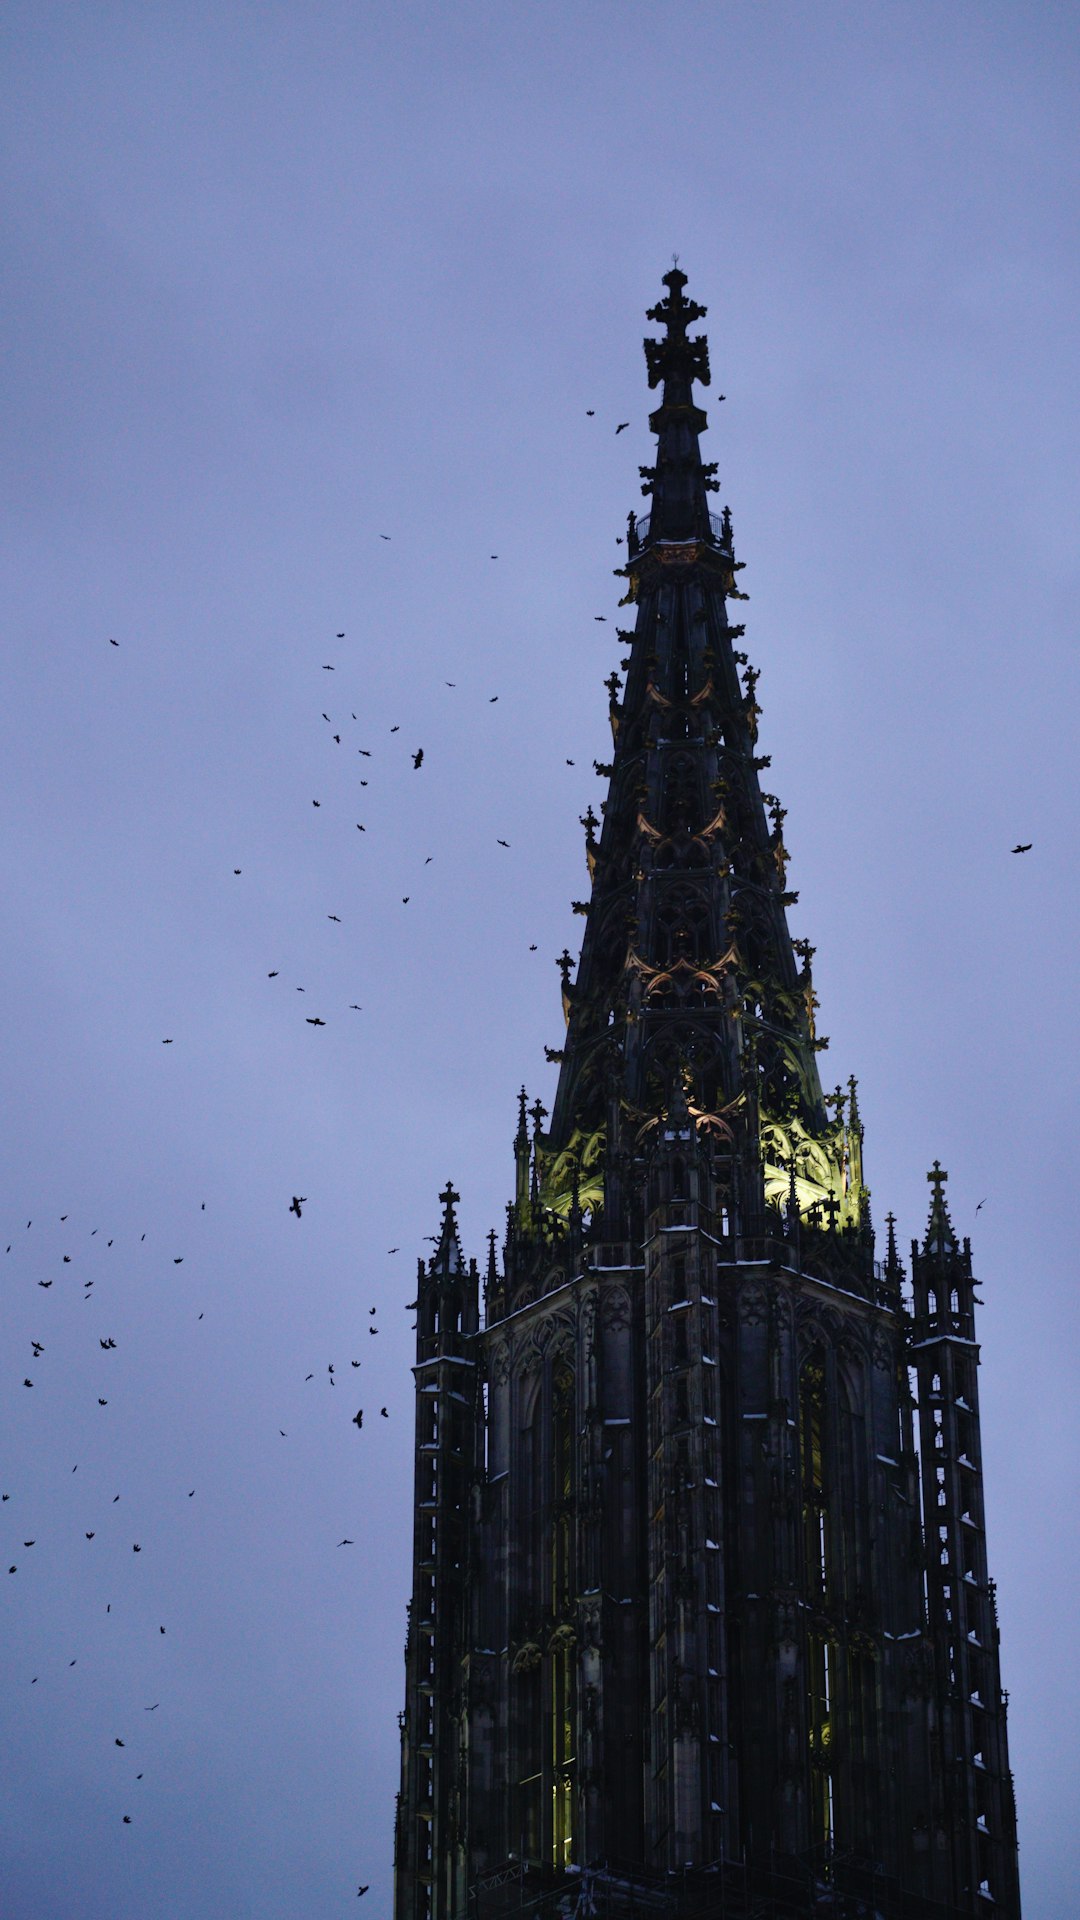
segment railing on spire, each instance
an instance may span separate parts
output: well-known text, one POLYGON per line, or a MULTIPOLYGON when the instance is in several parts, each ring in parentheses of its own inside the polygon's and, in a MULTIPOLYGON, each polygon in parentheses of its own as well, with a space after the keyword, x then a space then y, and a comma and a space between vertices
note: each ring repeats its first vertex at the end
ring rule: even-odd
MULTIPOLYGON (((635 516, 628 533, 628 555, 635 558, 649 543, 652 514, 643 516, 635 516)), ((723 551, 730 552, 730 536, 726 533, 721 516, 708 512, 709 532, 708 539, 723 551)), ((705 537, 700 535, 689 535, 690 539, 705 537)))

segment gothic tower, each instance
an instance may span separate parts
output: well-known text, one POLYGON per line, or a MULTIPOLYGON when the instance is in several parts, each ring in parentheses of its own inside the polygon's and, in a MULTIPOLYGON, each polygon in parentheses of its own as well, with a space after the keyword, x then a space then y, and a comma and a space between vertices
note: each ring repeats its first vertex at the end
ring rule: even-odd
POLYGON ((741 600, 730 513, 709 510, 718 483, 698 444, 707 422, 692 387, 710 383, 706 340, 687 331, 704 315, 673 269, 645 344, 657 464, 640 472, 650 511, 626 527, 624 670, 608 681, 614 743, 606 801, 583 818, 590 887, 580 959, 560 958, 566 1029, 552 1114, 520 1093, 513 1196, 501 1253, 492 1234, 485 1278, 461 1253, 450 1185, 437 1252, 418 1274, 414 1565, 396 1838, 396 1920, 461 1920, 506 1914, 865 1915, 1020 1919, 1016 1840, 994 1596, 985 1550, 971 1251, 954 1237, 936 1164, 929 1224, 906 1283, 890 1218, 886 1259, 876 1261, 855 1080, 822 1093, 810 946, 789 936, 784 807, 760 786, 757 681, 728 608, 741 600))

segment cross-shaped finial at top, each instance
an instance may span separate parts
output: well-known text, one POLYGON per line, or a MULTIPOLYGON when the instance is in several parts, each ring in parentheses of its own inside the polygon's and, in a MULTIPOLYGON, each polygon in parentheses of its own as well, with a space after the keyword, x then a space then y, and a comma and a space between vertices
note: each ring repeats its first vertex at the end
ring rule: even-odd
POLYGON ((928 1172, 926 1178, 934 1185, 934 1201, 936 1202, 943 1199, 941 1188, 943 1183, 949 1178, 948 1173, 941 1169, 939 1161, 935 1160, 932 1171, 928 1172))
POLYGON ((445 1189, 439 1197, 445 1208, 450 1209, 461 1199, 460 1194, 454 1190, 452 1182, 448 1181, 445 1189))

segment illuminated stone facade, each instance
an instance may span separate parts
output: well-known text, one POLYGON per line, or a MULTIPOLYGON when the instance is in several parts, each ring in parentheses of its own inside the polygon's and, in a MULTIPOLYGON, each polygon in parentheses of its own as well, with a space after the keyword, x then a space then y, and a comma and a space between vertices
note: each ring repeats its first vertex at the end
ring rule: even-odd
POLYGON ((436 1255, 420 1268, 417 1315, 415 1549, 396 1842, 397 1920, 455 1920, 522 1911, 553 1914, 988 1916, 1019 1920, 1016 1844, 993 1591, 986 1565, 970 1252, 954 1237, 936 1168, 929 1224, 907 1287, 890 1223, 884 1261, 875 1259, 855 1083, 822 1095, 810 947, 789 937, 784 808, 759 785, 757 681, 728 608, 740 599, 730 513, 712 514, 693 384, 709 382, 707 347, 677 268, 651 318, 662 332, 645 343, 658 456, 641 474, 651 511, 626 529, 624 672, 609 682, 614 748, 606 803, 583 820, 591 888, 579 965, 562 957, 566 1031, 553 1114, 520 1096, 514 1197, 501 1250, 492 1239, 485 1275, 461 1256, 451 1187, 436 1255))

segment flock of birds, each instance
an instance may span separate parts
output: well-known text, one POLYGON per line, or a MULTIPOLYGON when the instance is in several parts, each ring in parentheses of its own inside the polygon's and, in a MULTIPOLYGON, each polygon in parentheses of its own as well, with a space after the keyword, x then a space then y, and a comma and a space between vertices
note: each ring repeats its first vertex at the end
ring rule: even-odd
MULTIPOLYGON (((44 1244, 37 1260, 19 1257, 14 1238, 6 1247, 14 1279, 17 1268, 30 1268, 29 1283, 41 1289, 42 1313, 30 1339, 27 1362, 21 1372, 23 1393, 50 1396, 50 1362, 66 1342, 59 1334, 55 1306, 63 1307, 81 1296, 84 1302, 93 1300, 102 1269, 95 1259, 96 1275, 82 1279, 85 1266, 77 1238, 67 1238, 67 1249, 45 1255, 44 1244)), ((364 736, 358 714, 344 703, 328 700, 325 707, 317 703, 328 744, 344 755, 352 748, 361 765, 358 790, 361 796, 375 778, 381 761, 394 778, 403 765, 422 780, 432 756, 426 750, 429 743, 408 745, 403 763, 392 743, 402 732, 401 724, 390 725, 388 749, 380 753, 377 742, 364 736)), ((112 1493, 87 1487, 88 1499, 76 1502, 74 1520, 76 1541, 82 1535, 80 1552, 126 1554, 129 1564, 144 1564, 144 1538, 134 1538, 138 1525, 125 1535, 122 1521, 116 1522, 125 1510, 122 1482, 112 1493), (120 1509, 116 1520, 104 1518, 114 1507, 120 1509)), ((4 1558, 8 1578, 19 1581, 37 1565, 42 1543, 50 1538, 50 1524, 40 1510, 40 1488, 37 1495, 38 1513, 31 1515, 34 1498, 25 1498, 17 1469, 1 1492, 0 1511, 14 1520, 14 1527, 4 1528, 10 1550, 4 1558)), ((113 1724, 101 1728, 101 1737, 131 1768, 118 1782, 119 1804, 113 1802, 118 1823, 125 1829, 138 1822, 138 1808, 128 1799, 123 1780, 134 1784, 153 1777, 153 1750, 123 1718, 123 1712, 137 1710, 137 1699, 125 1710, 113 1707, 113 1724)), ((111 1418, 110 1407, 115 1411, 116 1391, 109 1374, 115 1357, 124 1346, 124 1326, 114 1324, 92 1332, 89 1342, 98 1363, 89 1370, 90 1407, 95 1401, 103 1419, 111 1418)), ((131 1261, 147 1240, 147 1232, 140 1233, 134 1246, 126 1244, 135 1234, 109 1233, 95 1225, 88 1233, 93 1245, 112 1259, 131 1261)), ((170 1675, 151 1663, 150 1684, 157 1682, 152 1699, 143 1701, 142 1711, 164 1725, 170 1712, 170 1675)), ((106 1599, 107 1583, 102 1598, 112 1633, 126 1614, 122 1558, 109 1561, 109 1574, 116 1572, 118 1585, 111 1598, 106 1599)), ((360 1357, 349 1357, 345 1363, 329 1361, 320 1377, 331 1390, 355 1380, 362 1365, 360 1357)), ((153 1233, 150 1248, 157 1266, 183 1268, 186 1254, 153 1247, 153 1233)), ((25 1677, 27 1687, 46 1689, 50 1672, 37 1656, 25 1677)), ((305 1219, 309 1203, 308 1195, 297 1191, 288 1198, 286 1212, 298 1222, 305 1219)), ((177 1484, 176 1493, 183 1507, 197 1502, 198 1484, 177 1484)), ((349 1409, 349 1423, 362 1433, 365 1425, 365 1407, 357 1404, 357 1395, 349 1409)), ((58 1656, 68 1670, 86 1662, 86 1651, 69 1649, 58 1656)), ((319 1005, 303 1018, 312 1029, 322 1029, 328 1024, 319 1005)), ((161 1036, 161 1046, 179 1050, 184 1036, 176 1028, 161 1036)), ((320 678, 337 674, 339 662, 324 659, 315 666, 320 678)), ((368 1307, 368 1337, 377 1337, 380 1331, 376 1306, 368 1307)), ((166 1642, 169 1626, 167 1613, 156 1624, 155 1644, 166 1642)), ((372 823, 360 806, 354 829, 366 836, 372 823)), ((72 1236, 74 1216, 67 1212, 57 1215, 65 1236, 72 1236)), ((358 1538, 343 1533, 335 1545, 345 1551, 356 1547, 358 1538)), ((191 1310, 194 1321, 203 1321, 207 1307, 192 1298, 191 1310)), ((495 708, 501 696, 497 691, 478 695, 483 704, 495 708)), ((303 1386, 316 1383, 321 1374, 313 1367, 303 1375, 303 1386)), ((501 849, 509 851, 512 843, 504 835, 493 833, 493 841, 501 849)), ((324 810, 324 796, 316 791, 310 802, 316 813, 324 810)), ((282 980, 283 968, 275 965, 266 971, 269 981, 282 980)), ((456 680, 443 681, 448 694, 460 698, 456 680)), ((232 866, 233 878, 239 882, 244 878, 244 862, 232 866)), ((379 1405, 376 1419, 390 1421, 389 1405, 379 1405)), ((342 914, 329 912, 326 920, 340 927, 344 923, 342 914)), ((111 635, 107 638, 110 648, 121 652, 121 640, 111 635)), ((28 1219, 22 1231, 36 1238, 33 1219, 28 1219)), ((290 1430, 277 1425, 277 1433, 283 1442, 289 1439, 290 1430)), ((357 1886, 358 1898, 369 1892, 368 1882, 357 1886)), ((362 1013, 363 1003, 349 1003, 349 1011, 362 1013)), ((346 641, 346 630, 338 630, 334 636, 339 643, 346 641)), ((407 891, 400 903, 407 907, 413 895, 407 891)), ((297 983, 294 990, 303 996, 309 989, 297 983)), ((387 1248, 389 1257, 400 1253, 399 1246, 387 1248)), ((432 865, 435 855, 428 854, 422 866, 432 865)), ((75 1460, 70 1473, 79 1474, 79 1460, 75 1460)), ((529 952, 538 952, 537 942, 529 942, 529 952)), ((621 433, 628 423, 623 422, 615 430, 621 433)), ((575 761, 567 757, 566 765, 573 768, 575 761)), ((491 562, 498 561, 498 554, 491 553, 491 562)), ((388 542, 389 534, 379 536, 388 542)))

